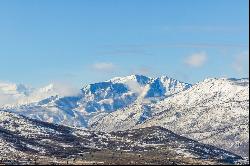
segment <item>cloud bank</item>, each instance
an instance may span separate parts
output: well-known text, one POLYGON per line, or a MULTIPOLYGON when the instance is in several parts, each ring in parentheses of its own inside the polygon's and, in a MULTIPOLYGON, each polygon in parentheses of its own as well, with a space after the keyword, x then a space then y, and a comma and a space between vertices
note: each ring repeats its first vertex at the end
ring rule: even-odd
POLYGON ((0 107, 3 106, 13 105, 20 104, 26 104, 40 101, 49 97, 58 95, 61 96, 74 96, 79 94, 80 90, 77 88, 67 83, 58 82, 51 84, 48 85, 44 87, 35 89, 33 88, 28 88, 27 86, 20 84, 19 85, 11 83, 6 83, 0 82, 0 107))

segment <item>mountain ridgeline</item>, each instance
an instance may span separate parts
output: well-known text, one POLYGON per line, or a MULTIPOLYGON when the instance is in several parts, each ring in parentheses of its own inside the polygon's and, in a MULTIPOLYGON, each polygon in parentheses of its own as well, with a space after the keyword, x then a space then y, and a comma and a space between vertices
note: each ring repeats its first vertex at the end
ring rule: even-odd
POLYGON ((180 135, 208 144, 222 148, 242 156, 248 156, 249 144, 249 91, 249 79, 235 79, 219 78, 207 79, 193 85, 186 83, 164 76, 157 78, 151 78, 140 75, 133 75, 125 77, 117 77, 104 82, 96 83, 85 86, 80 90, 78 95, 70 96, 53 95, 49 97, 44 97, 38 101, 33 101, 22 104, 6 106, 1 109, 10 112, 17 113, 30 118, 52 123, 66 125, 72 127, 81 127, 102 132, 111 132, 126 131, 129 129, 139 129, 157 126, 170 130, 180 135))

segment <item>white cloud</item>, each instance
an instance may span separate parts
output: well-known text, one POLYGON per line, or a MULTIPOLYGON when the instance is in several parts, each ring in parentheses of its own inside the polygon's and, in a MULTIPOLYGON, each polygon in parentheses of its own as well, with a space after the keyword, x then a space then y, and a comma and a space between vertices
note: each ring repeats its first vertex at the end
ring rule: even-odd
POLYGON ((92 68, 95 70, 101 72, 112 72, 117 68, 113 63, 107 62, 99 62, 94 64, 93 63, 92 68))
POLYGON ((186 58, 184 63, 189 66, 192 67, 197 67, 195 68, 201 67, 205 64, 207 60, 207 56, 206 52, 198 52, 200 53, 195 53, 190 56, 186 58))
POLYGON ((138 101, 139 99, 142 103, 147 104, 151 103, 150 102, 150 99, 148 99, 144 98, 148 91, 147 87, 139 86, 141 85, 137 82, 133 80, 129 80, 131 81, 127 81, 126 84, 130 90, 138 95, 138 101))
POLYGON ((3 106, 18 104, 26 104, 39 101, 47 98, 51 96, 59 95, 60 96, 74 96, 79 94, 80 90, 77 88, 68 83, 62 82, 58 82, 51 84, 48 85, 42 88, 35 89, 31 88, 29 90, 26 86, 22 85, 16 85, 18 84, 0 82, 0 107, 3 106))
POLYGON ((245 70, 249 68, 249 51, 244 51, 240 53, 241 54, 236 55, 234 61, 232 65, 233 69, 240 75, 242 75, 245 70))
POLYGON ((5 94, 4 94, 0 92, 0 107, 4 105, 9 104, 9 105, 13 104, 17 102, 17 99, 13 96, 5 94))
POLYGON ((56 93, 61 96, 74 96, 79 94, 80 90, 72 85, 71 85, 67 83, 64 83, 59 82, 52 84, 54 85, 55 93, 56 93))
POLYGON ((37 89, 33 91, 30 95, 22 99, 24 103, 24 101, 33 101, 31 100, 38 101, 44 99, 48 97, 57 95, 62 96, 74 96, 79 94, 80 90, 77 88, 73 86, 68 83, 60 82, 56 82, 51 84, 50 84, 42 88, 37 89))
POLYGON ((25 93, 23 88, 25 88, 24 86, 20 85, 12 84, 14 83, 0 81, 0 106, 7 104, 11 105, 12 104, 17 103, 18 99, 22 97, 25 97, 25 93), (19 90, 20 92, 20 93, 18 92, 19 90))
POLYGON ((129 89, 138 95, 141 95, 143 91, 143 87, 140 86, 138 82, 131 80, 129 81, 127 81, 126 84, 129 88, 129 89))

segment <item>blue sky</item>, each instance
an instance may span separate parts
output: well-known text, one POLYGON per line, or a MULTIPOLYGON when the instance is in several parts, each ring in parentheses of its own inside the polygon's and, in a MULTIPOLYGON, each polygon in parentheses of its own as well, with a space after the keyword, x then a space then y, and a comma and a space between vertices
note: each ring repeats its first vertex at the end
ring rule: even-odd
POLYGON ((150 76, 167 75, 183 81, 192 83, 203 80, 207 77, 248 77, 249 60, 249 7, 248 0, 119 0, 25 0, 21 1, 15 0, 0 0, 0 80, 37 86, 44 85, 51 82, 69 82, 79 87, 88 83, 109 79, 115 76, 123 76, 133 74, 144 74, 150 76))

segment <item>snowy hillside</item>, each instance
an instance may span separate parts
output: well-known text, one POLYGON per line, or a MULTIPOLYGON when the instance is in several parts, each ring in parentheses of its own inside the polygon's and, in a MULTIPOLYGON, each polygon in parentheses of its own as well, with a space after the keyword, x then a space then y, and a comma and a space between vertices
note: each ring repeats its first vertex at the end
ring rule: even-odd
POLYGON ((154 104, 143 104, 139 102, 110 114, 101 119, 96 120, 91 123, 91 128, 95 130, 110 131, 124 130, 134 128, 138 128, 150 126, 161 126, 188 137, 194 139, 220 147, 248 156, 249 144, 249 79, 223 79, 207 79, 202 82, 196 84, 187 90, 167 98, 154 104))
POLYGON ((134 160, 138 163, 145 164, 145 162, 153 164, 159 163, 178 164, 199 164, 203 163, 212 164, 233 164, 236 162, 241 162, 242 158, 234 154, 221 149, 194 141, 178 135, 166 129, 159 127, 153 127, 128 131, 107 133, 96 132, 52 124, 30 119, 11 113, 0 111, 0 164, 13 164, 62 163, 69 162, 69 157, 72 162, 79 164, 89 162, 115 163, 119 162, 127 163, 134 160), (162 157, 155 159, 155 154, 162 157))

